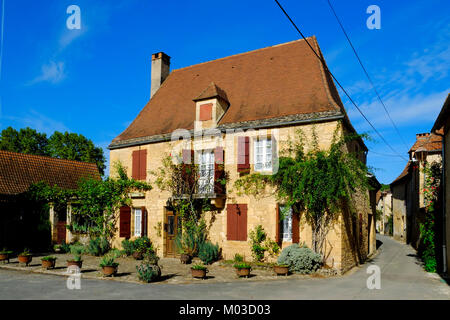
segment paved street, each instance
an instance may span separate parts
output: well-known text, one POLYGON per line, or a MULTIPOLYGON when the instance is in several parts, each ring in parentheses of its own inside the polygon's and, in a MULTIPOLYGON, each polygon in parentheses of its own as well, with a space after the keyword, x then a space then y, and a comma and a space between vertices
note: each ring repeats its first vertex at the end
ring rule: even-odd
POLYGON ((54 276, 7 270, 0 270, 0 299, 203 299, 338 299, 441 299, 450 300, 450 287, 437 276, 424 272, 414 256, 414 250, 408 246, 381 235, 377 235, 378 239, 383 242, 380 253, 373 260, 341 277, 328 279, 318 278, 295 280, 284 280, 253 282, 206 283, 184 285, 162 284, 136 284, 111 281, 81 279, 81 290, 69 290, 66 286, 66 277, 54 276), (381 289, 368 290, 366 283, 369 274, 365 273, 369 266, 374 264, 381 268, 381 289))

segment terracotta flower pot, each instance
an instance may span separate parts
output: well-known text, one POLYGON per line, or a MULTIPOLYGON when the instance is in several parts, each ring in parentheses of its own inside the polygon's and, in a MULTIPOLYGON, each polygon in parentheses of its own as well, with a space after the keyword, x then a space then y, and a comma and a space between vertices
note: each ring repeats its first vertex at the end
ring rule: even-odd
POLYGON ((192 276, 192 277, 196 278, 200 278, 204 279, 206 276, 207 270, 205 269, 203 270, 199 269, 195 269, 191 268, 192 276))
POLYGON ((190 255, 186 254, 182 254, 181 253, 180 258, 181 263, 188 264, 191 262, 192 258, 190 255))
POLYGON ((19 255, 18 258, 19 263, 25 263, 27 267, 28 265, 32 260, 32 256, 30 255, 19 255))
POLYGON ((3 254, 0 254, 0 261, 7 261, 9 264, 9 254, 7 253, 3 254))
POLYGON ((55 267, 56 259, 52 260, 41 260, 42 264, 42 268, 51 269, 53 269, 55 267))
POLYGON ((116 274, 117 272, 117 267, 111 266, 103 266, 102 269, 103 275, 106 276, 111 276, 116 274))
POLYGON ((70 266, 76 266, 81 269, 82 267, 82 265, 83 261, 77 261, 71 260, 67 260, 67 264, 68 268, 70 266))
POLYGON ((278 275, 283 275, 287 276, 289 272, 289 267, 281 266, 274 266, 273 268, 274 272, 278 275))
POLYGON ((236 272, 239 277, 247 277, 251 274, 250 273, 251 268, 239 268, 241 269, 236 268, 236 272))

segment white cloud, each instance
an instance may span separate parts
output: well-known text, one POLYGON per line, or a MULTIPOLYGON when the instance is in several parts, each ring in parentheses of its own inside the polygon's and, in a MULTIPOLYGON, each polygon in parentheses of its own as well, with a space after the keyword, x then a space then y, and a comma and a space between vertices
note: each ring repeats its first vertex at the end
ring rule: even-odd
POLYGON ((63 122, 55 120, 31 108, 27 113, 20 116, 9 116, 5 115, 4 118, 13 122, 14 123, 13 127, 17 128, 21 128, 28 127, 35 129, 39 132, 43 132, 50 136, 54 131, 66 132, 71 130, 65 126, 63 122))
POLYGON ((65 64, 61 61, 57 62, 51 60, 48 64, 44 64, 41 68, 41 74, 29 82, 28 85, 30 85, 42 82, 49 82, 53 84, 59 83, 60 82, 66 78, 65 68, 65 64))

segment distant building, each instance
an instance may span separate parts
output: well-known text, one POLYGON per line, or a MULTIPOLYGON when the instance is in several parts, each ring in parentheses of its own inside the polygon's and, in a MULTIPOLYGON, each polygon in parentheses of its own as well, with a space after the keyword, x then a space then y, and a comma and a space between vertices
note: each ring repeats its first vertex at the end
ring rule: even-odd
POLYGON ((389 219, 392 215, 392 194, 390 190, 384 191, 378 191, 377 196, 377 205, 376 209, 382 212, 380 219, 376 221, 376 230, 381 234, 387 235, 391 235, 390 232, 389 219))

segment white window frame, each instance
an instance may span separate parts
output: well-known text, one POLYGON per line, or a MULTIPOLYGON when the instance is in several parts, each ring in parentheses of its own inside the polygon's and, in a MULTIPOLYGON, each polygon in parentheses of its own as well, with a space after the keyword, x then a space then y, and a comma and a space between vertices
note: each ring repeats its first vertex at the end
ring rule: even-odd
POLYGON ((288 211, 285 215, 283 211, 285 208, 285 206, 281 206, 279 207, 280 213, 280 215, 284 215, 284 219, 280 221, 280 237, 283 242, 292 242, 292 230, 293 232, 292 223, 293 211, 291 206, 288 211))
POLYGON ((198 193, 203 194, 208 194, 214 192, 214 177, 215 163, 214 150, 210 149, 203 150, 199 150, 197 153, 198 157, 199 168, 198 191, 198 193))
POLYGON ((140 208, 134 208, 134 236, 139 237, 142 235, 142 209, 140 208))
POLYGON ((273 165, 273 148, 274 144, 271 138, 266 138, 260 139, 258 138, 253 141, 254 143, 254 171, 258 172, 265 171, 272 171, 273 165))

